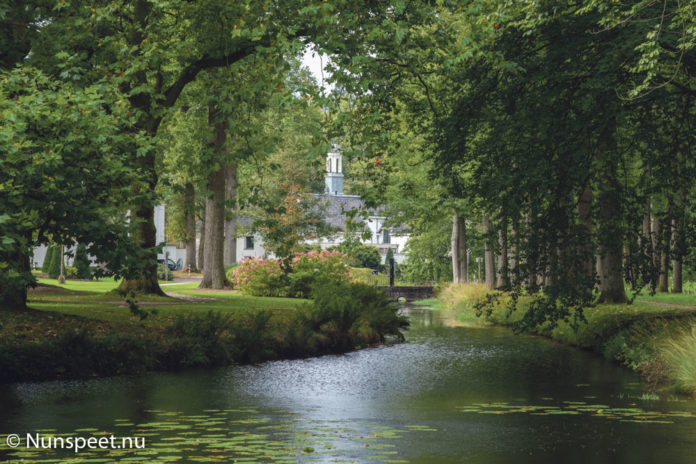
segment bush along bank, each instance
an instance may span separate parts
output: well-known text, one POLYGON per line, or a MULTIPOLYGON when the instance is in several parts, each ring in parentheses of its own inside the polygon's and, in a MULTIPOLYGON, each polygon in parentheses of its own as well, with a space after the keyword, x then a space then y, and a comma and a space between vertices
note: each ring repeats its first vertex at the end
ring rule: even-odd
MULTIPOLYGON (((77 378, 139 373, 155 370, 174 370, 193 367, 210 367, 238 363, 255 363, 275 359, 298 358, 345 352, 389 341, 403 341, 402 331, 408 327, 408 321, 398 313, 400 309, 376 288, 344 281, 320 280, 312 288, 312 300, 294 310, 281 311, 259 310, 243 312, 209 311, 189 311, 166 319, 166 323, 154 326, 135 323, 115 329, 101 326, 97 329, 79 324, 74 316, 64 316, 65 329, 54 337, 44 337, 28 342, 0 343, 0 378, 1 382, 77 378)), ((45 312, 30 310, 33 318, 45 312)))
MULTIPOLYGON (((649 301, 628 305, 602 304, 583 309, 584 321, 562 320, 555 327, 546 322, 526 331, 585 349, 596 351, 609 359, 617 361, 640 373, 653 387, 692 395, 696 395, 696 310, 692 309, 668 307, 649 301)), ((443 306, 454 313, 454 317, 461 321, 495 324, 509 326, 519 330, 520 324, 533 298, 528 296, 522 297, 515 312, 508 309, 508 296, 502 293, 483 315, 477 318, 477 309, 490 293, 481 284, 459 284, 446 287, 438 294, 443 306)))

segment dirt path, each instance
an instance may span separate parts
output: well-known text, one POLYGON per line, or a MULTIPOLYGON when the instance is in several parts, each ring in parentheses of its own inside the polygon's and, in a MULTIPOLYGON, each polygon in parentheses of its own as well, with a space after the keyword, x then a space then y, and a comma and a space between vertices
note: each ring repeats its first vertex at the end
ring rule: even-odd
POLYGON ((693 306, 676 304, 661 302, 656 302, 645 300, 638 300, 638 302, 653 305, 667 308, 680 309, 689 309, 696 310, 696 306, 693 306))
MULTIPOLYGON (((213 298, 197 297, 188 295, 184 295, 170 292, 164 292, 167 296, 181 300, 186 303, 198 303, 215 302, 219 302, 222 300, 213 298)), ((179 302, 161 302, 168 304, 182 304, 179 302)), ((142 303, 145 304, 152 304, 150 303, 142 303)), ((157 303, 156 301, 152 303, 157 303)))

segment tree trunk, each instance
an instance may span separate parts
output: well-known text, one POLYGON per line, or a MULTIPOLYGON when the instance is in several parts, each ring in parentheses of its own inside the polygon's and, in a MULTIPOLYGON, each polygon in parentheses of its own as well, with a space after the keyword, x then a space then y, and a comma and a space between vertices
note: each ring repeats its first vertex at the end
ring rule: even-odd
POLYGON ((457 284, 462 282, 462 278, 460 274, 460 269, 459 262, 460 260, 458 243, 459 245, 459 238, 458 215, 456 211, 453 214, 452 222, 451 245, 452 270, 453 274, 453 283, 457 284))
POLYGON ((484 263, 485 269, 485 284, 488 289, 493 289, 495 285, 495 260, 494 249, 491 236, 493 232, 490 217, 487 213, 483 219, 483 223, 485 238, 484 240, 485 244, 484 263))
POLYGON ((496 288, 508 289, 510 285, 509 273, 508 254, 507 218, 501 217, 498 233, 498 243, 499 251, 498 260, 497 279, 496 288))
MULTIPOLYGON (((676 210, 676 216, 674 219, 674 244, 673 251, 674 255, 673 268, 673 293, 683 293, 683 258, 687 253, 685 231, 686 217, 686 190, 683 183, 684 179, 680 176, 679 180, 680 184, 679 191, 679 204, 676 210)), ((684 160, 678 160, 681 162, 684 160)))
POLYGON ((510 248, 510 255, 509 273, 510 277, 511 285, 517 285, 519 280, 517 274, 517 267, 519 260, 519 244, 518 246, 519 239, 518 222, 515 218, 512 223, 511 227, 510 248))
POLYGON ((60 249, 60 273, 57 280, 60 285, 65 284, 66 277, 65 274, 65 253, 64 246, 65 245, 61 244, 60 249))
POLYGON ((652 265, 655 270, 659 269, 661 259, 660 253, 662 249, 660 245, 661 229, 661 223, 659 218, 655 214, 651 212, 651 229, 650 233, 651 235, 652 257, 652 265))
POLYGON ((583 279, 587 281, 587 284, 591 289, 594 285, 594 279, 595 257, 592 241, 593 223, 592 212, 593 192, 591 186, 587 185, 581 189, 578 198, 578 216, 582 229, 580 240, 578 244, 578 255, 582 262, 580 271, 583 279))
POLYGON ((225 161, 226 155, 226 122, 222 120, 218 112, 210 105, 209 110, 209 124, 214 125, 214 136, 212 144, 220 164, 220 167, 209 175, 207 190, 206 209, 205 242, 203 276, 200 288, 209 288, 220 289, 224 288, 226 281, 224 269, 224 224, 225 202, 226 167, 225 161))
POLYGON ((200 272, 204 267, 205 258, 204 254, 205 248, 205 225, 206 221, 205 214, 205 205, 200 225, 200 240, 198 248, 198 268, 200 272))
POLYGON ((538 291, 538 278, 537 274, 538 258, 538 254, 536 249, 532 249, 531 244, 532 224, 534 212, 533 209, 533 205, 530 203, 527 211, 525 215, 525 226, 527 238, 527 254, 525 262, 526 272, 526 284, 527 290, 530 294, 538 291))
POLYGON ((238 210, 239 212, 237 194, 238 185, 237 162, 227 165, 227 172, 226 196, 227 210, 224 231, 225 236, 224 253, 224 265, 227 266, 237 263, 237 248, 236 244, 237 232, 238 210))
MULTIPOLYGON (((131 216, 137 223, 134 238, 136 242, 145 252, 145 264, 140 276, 134 279, 124 279, 118 288, 123 291, 148 294, 165 295, 158 283, 157 271, 156 232, 154 221, 155 190, 158 180, 156 169, 156 154, 152 148, 134 158, 134 165, 141 174, 148 186, 144 190, 140 184, 132 189, 134 206, 131 210, 131 216)), ((132 106, 142 112, 144 116, 136 125, 136 130, 142 130, 150 137, 155 137, 162 118, 161 114, 154 117, 150 112, 152 108, 152 101, 149 94, 145 92, 140 92, 128 97, 132 106)), ((135 32, 128 37, 128 41, 131 46, 140 46, 144 38, 142 33, 147 25, 152 6, 150 2, 143 0, 137 0, 134 5, 134 18, 140 29, 134 29, 135 32)), ((145 69, 141 69, 133 75, 142 84, 148 83, 148 76, 145 69)))
POLYGON ((642 221, 642 229, 640 239, 640 256, 641 276, 643 280, 643 285, 648 283, 646 280, 648 276, 653 273, 647 271, 653 267, 650 265, 652 258, 651 220, 651 216, 650 212, 651 208, 650 198, 648 197, 645 204, 645 208, 642 221))
POLYGON ((185 224, 186 226, 186 257, 184 270, 188 270, 189 266, 192 272, 197 272, 196 261, 196 233, 195 198, 195 190, 193 184, 189 183, 186 183, 184 193, 185 224))
POLYGON ((156 231, 154 221, 154 207, 153 200, 155 187, 157 183, 157 176, 155 172, 155 159, 154 154, 148 154, 136 159, 135 163, 149 183, 149 189, 144 195, 138 186, 134 192, 135 204, 131 210, 131 217, 133 221, 137 221, 136 227, 133 237, 136 242, 147 254, 146 263, 140 276, 132 279, 124 279, 118 288, 123 291, 146 294, 165 295, 158 283, 157 272, 156 231))
POLYGON ((459 267, 459 273, 460 277, 463 282, 468 282, 468 264, 467 241, 466 220, 464 217, 458 216, 458 227, 459 231, 458 236, 458 245, 459 267))
POLYGON ((650 217, 650 203, 648 199, 645 211, 643 215, 642 225, 641 244, 641 250, 646 252, 650 252, 651 246, 651 240, 650 217))
POLYGON ((672 220, 673 228, 673 234, 672 238, 673 246, 673 278, 672 293, 683 293, 683 281, 682 264, 683 256, 681 240, 684 233, 683 226, 683 218, 675 218, 672 220))
MULTIPOLYGON (((0 287, 0 310, 8 309, 19 310, 26 309, 27 305, 27 287, 25 283, 18 279, 11 279, 8 285, 0 287)), ((11 265, 18 274, 29 276, 31 269, 29 256, 23 252, 20 248, 7 253, 0 253, 0 262, 5 261, 11 265)))
POLYGON ((669 207, 667 217, 664 223, 661 224, 661 233, 659 239, 659 273, 657 291, 660 292, 669 292, 669 287, 668 281, 669 275, 669 264, 670 246, 671 232, 670 228, 671 220, 670 218, 671 214, 671 207, 669 207))
POLYGON ((609 303, 627 303, 627 298, 624 285, 622 265, 623 235, 621 220, 621 186, 618 176, 618 166, 615 135, 616 129, 616 120, 613 116, 600 135, 599 145, 600 179, 600 190, 598 198, 598 220, 599 256, 601 272, 600 277, 600 302, 609 303))

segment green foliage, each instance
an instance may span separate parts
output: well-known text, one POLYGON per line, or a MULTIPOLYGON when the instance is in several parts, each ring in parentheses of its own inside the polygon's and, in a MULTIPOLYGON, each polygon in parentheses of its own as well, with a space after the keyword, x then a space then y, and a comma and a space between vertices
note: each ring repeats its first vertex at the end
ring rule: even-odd
POLYGON ((673 337, 665 340, 658 348, 659 356, 666 361, 671 378, 674 379, 675 385, 679 391, 690 394, 696 393, 696 326, 692 325, 686 327, 679 333, 673 337))
POLYGON ((76 251, 73 264, 76 270, 76 277, 79 279, 89 279, 93 276, 90 267, 90 261, 87 254, 86 247, 83 243, 78 244, 76 251))
MULTIPOLYGON (((0 381, 38 380, 133 374, 154 370, 205 367, 235 363, 253 363, 272 359, 315 356, 330 353, 338 353, 391 339, 402 339, 401 331, 408 325, 406 319, 398 314, 398 308, 383 294, 373 288, 324 280, 315 287, 319 300, 299 305, 288 299, 251 298, 229 293, 220 296, 188 290, 195 296, 205 295, 218 301, 169 306, 143 320, 111 304, 80 303, 86 298, 90 300, 96 296, 92 293, 60 293, 61 302, 55 305, 31 302, 45 309, 0 313, 0 381)), ((75 282, 80 288, 101 287, 97 282, 75 282)))
POLYGON ((61 254, 60 246, 54 246, 54 253, 53 258, 50 263, 50 267, 48 270, 48 277, 52 279, 56 279, 60 275, 61 267, 61 261, 65 258, 61 254))
MULTIPOLYGON (((451 259, 448 255, 450 249, 451 219, 448 215, 446 220, 441 221, 429 228, 411 236, 407 244, 408 253, 405 263, 401 267, 402 274, 406 280, 413 282, 452 282, 452 268, 451 259)), ((474 248, 476 243, 470 235, 468 242, 469 249, 474 248)))
POLYGON ((158 280, 172 281, 174 280, 174 276, 172 271, 167 269, 165 273, 165 265, 163 264, 158 264, 157 270, 157 274, 158 280))
POLYGON ((293 258, 288 276, 289 280, 289 286, 288 295, 293 297, 306 298, 310 296, 311 290, 315 284, 319 279, 324 279, 331 280, 338 283, 349 281, 349 269, 347 265, 346 255, 338 251, 322 250, 324 251, 311 251, 299 254, 293 258))
POLYGON ((338 282, 349 280, 349 270, 346 264, 346 257, 342 252, 325 250, 300 253, 294 256, 285 272, 281 269, 281 260, 256 258, 247 258, 242 260, 239 266, 232 270, 228 275, 234 286, 244 294, 256 296, 286 296, 300 298, 305 298, 309 297, 311 289, 317 279, 322 278, 332 279, 338 282))
POLYGON ((65 275, 66 279, 72 279, 79 278, 77 268, 73 266, 65 266, 65 275))
POLYGON ((311 321, 312 328, 329 339, 333 350, 344 351, 355 345, 366 345, 383 342, 388 335, 403 339, 401 331, 408 326, 407 318, 398 314, 400 308, 382 291, 369 285, 346 282, 337 282, 331 279, 318 279, 312 289, 312 297, 313 309, 311 321))
POLYGON ((377 269, 381 268, 381 255, 379 251, 376 247, 364 244, 362 244, 358 238, 345 240, 337 246, 331 248, 339 251, 347 255, 348 259, 346 263, 350 266, 355 267, 377 269))
POLYGON ((96 254, 105 258, 123 255, 122 245, 129 242, 123 223, 108 216, 107 207, 122 198, 123 186, 131 179, 122 164, 123 151, 119 144, 118 121, 120 111, 106 112, 110 90, 102 86, 82 87, 58 81, 28 65, 8 71, 0 71, 0 145, 4 146, 0 164, 0 209, 12 219, 0 225, 0 236, 11 238, 14 243, 10 251, 0 253, 0 263, 5 263, 12 271, 2 276, 13 281, 0 286, 0 300, 8 300, 12 305, 23 306, 23 290, 34 281, 24 261, 35 246, 48 243, 49 239, 69 245, 76 239, 91 243, 96 254))
POLYGON ((387 266, 389 266, 392 260, 393 262, 394 258, 394 255, 392 247, 388 248, 385 258, 384 263, 387 266))
POLYGON ((167 329, 167 333, 173 342, 168 346, 167 363, 173 366, 189 367, 196 366, 212 366, 228 363, 234 358, 231 349, 232 335, 231 331, 232 325, 230 316, 222 313, 211 311, 203 315, 188 314, 184 315, 178 315, 167 329))
POLYGON ((5 381, 74 378, 140 373, 155 365, 154 355, 156 350, 152 340, 131 334, 110 334, 100 337, 95 336, 86 328, 62 331, 56 338, 17 345, 0 344, 0 380, 5 381))
POLYGON ((59 249, 54 246, 48 246, 46 252, 43 264, 41 269, 44 274, 48 274, 50 269, 51 269, 52 263, 56 258, 56 252, 59 249))

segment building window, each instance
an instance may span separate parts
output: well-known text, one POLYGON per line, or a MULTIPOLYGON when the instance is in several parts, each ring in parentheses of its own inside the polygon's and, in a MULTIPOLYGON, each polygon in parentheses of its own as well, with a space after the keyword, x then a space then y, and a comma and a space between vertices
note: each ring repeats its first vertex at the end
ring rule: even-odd
POLYGON ((383 244, 390 244, 390 231, 387 229, 383 229, 382 234, 383 232, 383 244))
POLYGON ((254 249, 254 237, 252 236, 246 236, 245 239, 245 249, 254 249))

